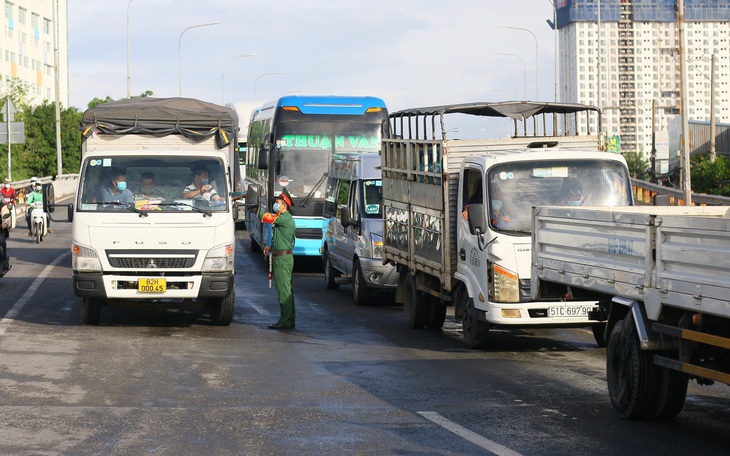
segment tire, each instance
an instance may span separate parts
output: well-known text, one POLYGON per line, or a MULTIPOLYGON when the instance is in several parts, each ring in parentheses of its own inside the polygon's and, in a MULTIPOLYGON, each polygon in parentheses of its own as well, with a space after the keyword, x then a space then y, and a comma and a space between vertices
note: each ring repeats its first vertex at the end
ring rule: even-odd
POLYGON ((224 298, 217 298, 209 300, 209 312, 211 324, 215 326, 228 326, 232 321, 234 313, 235 303, 235 291, 232 291, 230 295, 224 298))
POLYGON ((250 243, 249 248, 250 252, 254 253, 258 253, 262 251, 261 247, 259 245, 253 238, 254 237, 250 237, 250 243))
POLYGON ((404 306, 404 311, 406 322, 409 328, 414 329, 421 329, 425 326, 427 317, 427 305, 425 304, 420 292, 416 289, 415 278, 410 274, 407 279, 404 306))
POLYGON ((36 243, 40 243, 42 235, 41 232, 41 228, 39 224, 34 224, 34 237, 36 241, 36 243))
POLYGON ((340 272, 334 268, 331 264, 329 251, 325 249, 324 256, 324 276, 326 289, 335 290, 339 288, 339 284, 334 280, 340 276, 340 272))
POLYGON ((606 339, 605 335, 606 327, 607 326, 606 322, 599 323, 593 324, 591 328, 596 342, 599 348, 606 348, 606 339))
POLYGON ((82 324, 89 325, 98 325, 100 321, 101 311, 103 300, 100 298, 80 298, 80 311, 82 324))
POLYGON ((607 380, 610 400, 617 414, 624 419, 659 418, 663 419, 675 417, 682 409, 685 401, 688 378, 685 374, 656 365, 653 361, 654 352, 641 350, 632 315, 629 313, 624 320, 619 321, 612 329, 607 348, 607 380))
POLYGON ((372 292, 365 280, 363 276, 359 261, 356 260, 353 266, 353 280, 352 282, 353 298, 356 304, 360 306, 370 305, 372 298, 372 292))
POLYGON ((462 318, 462 330, 464 342, 470 349, 482 349, 486 347, 488 339, 490 327, 488 323, 477 319, 476 310, 474 306, 473 299, 469 298, 466 290, 461 290, 460 293, 466 301, 465 308, 462 318))
POLYGON ((440 299, 434 297, 430 297, 429 313, 427 318, 426 325, 427 329, 441 329, 446 319, 447 307, 440 299))

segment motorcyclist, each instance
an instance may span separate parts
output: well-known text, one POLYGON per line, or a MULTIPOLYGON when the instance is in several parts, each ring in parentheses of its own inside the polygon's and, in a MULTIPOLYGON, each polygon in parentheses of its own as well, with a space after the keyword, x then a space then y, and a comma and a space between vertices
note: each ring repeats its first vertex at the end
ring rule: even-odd
POLYGON ((32 194, 35 190, 36 184, 41 183, 39 178, 38 178, 34 176, 30 178, 30 184, 25 188, 25 192, 26 197, 32 194))
POLYGON ((6 204, 10 203, 15 204, 17 197, 15 190, 11 185, 11 181, 9 178, 5 178, 3 186, 0 190, 0 194, 2 197, 2 204, 6 204))
POLYGON ((6 240, 9 236, 10 218, 12 216, 6 205, 3 205, 0 209, 0 246, 2 249, 3 254, 0 260, 0 277, 4 276, 9 271, 11 267, 9 263, 9 257, 6 240))
MULTIPOLYGON (((26 214, 25 216, 27 224, 28 230, 28 235, 32 237, 31 220, 31 205, 36 202, 43 202, 42 189, 42 185, 40 181, 37 181, 34 191, 26 196, 26 214)), ((50 226, 50 219, 46 216, 47 232, 52 233, 50 226)))

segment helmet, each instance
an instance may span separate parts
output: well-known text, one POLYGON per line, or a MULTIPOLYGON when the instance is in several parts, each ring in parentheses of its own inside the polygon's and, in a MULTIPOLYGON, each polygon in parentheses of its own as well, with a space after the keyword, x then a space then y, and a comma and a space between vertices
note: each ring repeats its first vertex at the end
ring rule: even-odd
POLYGON ((36 182, 40 180, 37 177, 33 176, 30 180, 31 184, 35 183, 36 182))
POLYGON ((5 178, 4 181, 4 183, 6 183, 10 184, 12 182, 9 178, 5 178))

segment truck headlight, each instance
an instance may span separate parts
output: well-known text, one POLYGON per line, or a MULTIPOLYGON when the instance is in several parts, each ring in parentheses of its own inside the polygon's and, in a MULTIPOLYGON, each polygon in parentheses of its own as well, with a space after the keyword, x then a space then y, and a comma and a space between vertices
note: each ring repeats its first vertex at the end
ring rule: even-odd
POLYGON ((507 303, 516 302, 520 302, 519 295, 519 280, 517 274, 507 269, 493 263, 492 278, 493 296, 495 302, 507 303))
POLYGON ((234 248, 233 244, 227 244, 219 246, 210 249, 203 264, 203 272, 223 272, 229 270, 233 270, 234 260, 234 248))
POLYGON ((79 272, 101 272, 102 270, 100 260, 96 251, 92 248, 73 243, 72 246, 72 270, 79 272))
POLYGON ((378 258, 378 259, 382 258, 383 244, 382 237, 378 235, 371 234, 370 239, 371 240, 372 258, 378 258))

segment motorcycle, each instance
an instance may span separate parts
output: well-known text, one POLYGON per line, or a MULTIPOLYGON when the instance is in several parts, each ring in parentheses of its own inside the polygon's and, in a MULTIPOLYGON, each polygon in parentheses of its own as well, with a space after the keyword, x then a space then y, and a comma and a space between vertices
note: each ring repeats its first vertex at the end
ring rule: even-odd
POLYGON ((47 215, 43 209, 43 203, 39 201, 31 204, 31 231, 32 237, 36 240, 36 244, 42 242, 44 237, 47 236, 47 215))
POLYGON ((14 229, 16 224, 16 212, 15 205, 12 199, 8 198, 2 197, 2 204, 6 206, 10 214, 9 227, 10 229, 14 229))
MULTIPOLYGON (((10 270, 11 266, 8 261, 7 263, 3 260, 5 257, 5 252, 4 248, 2 244, 0 244, 0 279, 10 270)), ((10 220, 9 219, 11 216, 9 211, 1 210, 0 215, 2 224, 6 224, 9 229, 10 220)), ((3 230, 4 233, 0 233, 0 235, 4 238, 7 233, 3 230)))

